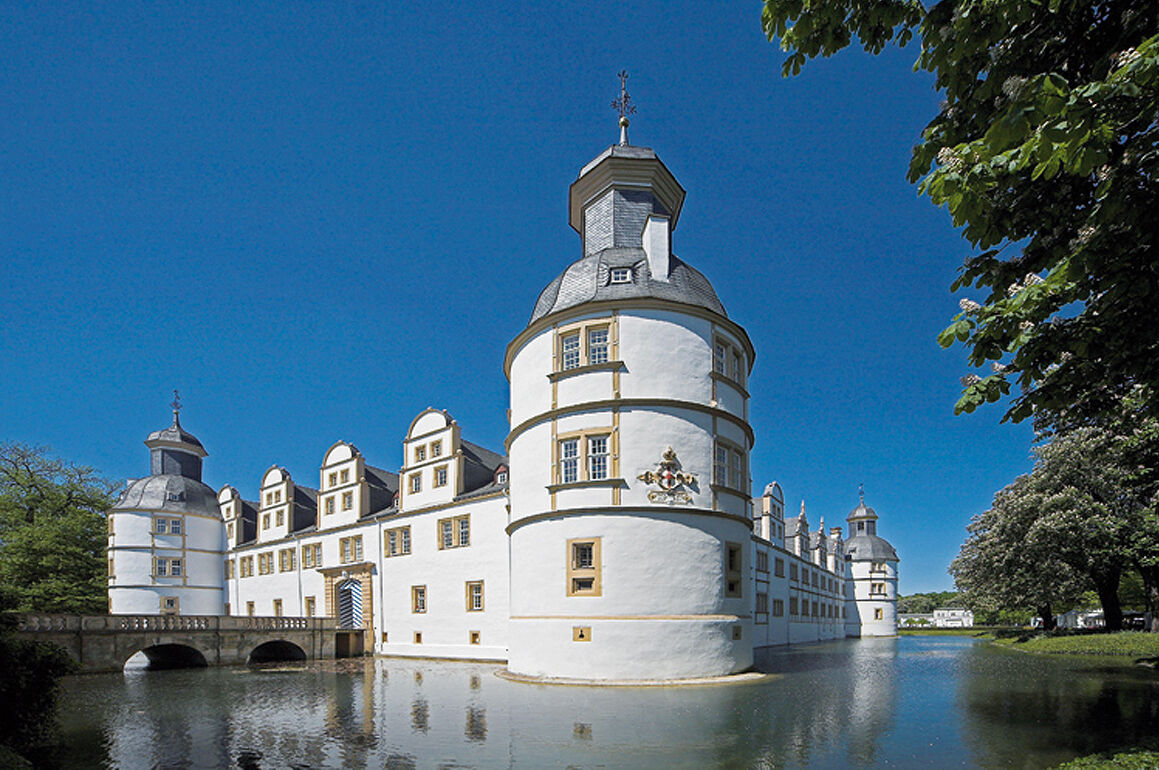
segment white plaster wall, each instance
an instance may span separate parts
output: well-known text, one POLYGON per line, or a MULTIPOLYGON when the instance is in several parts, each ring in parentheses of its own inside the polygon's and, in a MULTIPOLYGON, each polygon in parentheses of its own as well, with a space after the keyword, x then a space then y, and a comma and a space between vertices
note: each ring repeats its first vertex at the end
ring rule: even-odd
POLYGON ((380 522, 380 529, 411 526, 412 554, 378 559, 380 597, 376 598, 375 652, 388 655, 503 660, 507 658, 509 596, 506 498, 494 497, 433 511, 393 517, 380 522), (446 517, 471 516, 471 545, 439 551, 438 521, 446 517), (466 582, 484 581, 484 611, 467 611, 466 582), (427 612, 412 613, 411 587, 425 584, 427 593, 427 612), (480 632, 480 645, 470 645, 469 631, 480 632), (414 644, 414 632, 422 632, 422 644, 414 644), (381 641, 385 631, 388 641, 381 641))
POLYGON ((548 328, 526 342, 513 359, 510 371, 510 389, 511 427, 517 426, 526 420, 549 411, 552 407, 552 387, 547 375, 553 370, 554 329, 548 328))
POLYGON ((853 588, 853 597, 857 607, 857 613, 860 618, 860 633, 861 637, 884 636, 895 636, 897 632, 897 563, 893 561, 885 561, 886 571, 871 571, 871 560, 854 560, 849 562, 853 588), (884 583, 885 595, 871 593, 871 583, 884 583), (882 620, 876 620, 874 612, 879 608, 882 612, 882 620))
POLYGON ((744 669, 751 664, 752 626, 749 609, 752 564, 744 564, 746 592, 739 598, 724 597, 725 542, 734 542, 748 548, 748 532, 742 523, 718 517, 693 515, 666 507, 646 510, 627 510, 621 515, 582 515, 538 522, 516 529, 511 536, 513 593, 509 669, 526 675, 589 678, 663 678, 716 675, 744 669), (601 596, 567 596, 568 539, 601 537, 601 596), (572 628, 578 625, 592 627, 592 642, 572 642, 572 628), (734 625, 743 628, 740 644, 731 637, 734 625))
POLYGON ((113 576, 109 581, 110 614, 159 614, 161 596, 178 596, 181 615, 222 614, 224 610, 224 581, 222 555, 224 544, 224 525, 216 516, 188 514, 181 512, 115 510, 109 514, 113 520, 113 534, 108 540, 111 549, 108 553, 113 560, 113 576), (153 576, 154 557, 182 558, 182 577, 153 576), (181 518, 183 535, 154 534, 154 517, 181 518))
POLYGON ((509 490, 513 520, 545 511, 550 510, 550 496, 546 487, 553 483, 551 463, 552 436, 550 422, 544 422, 530 428, 516 439, 509 448, 510 471, 509 478, 509 490))
POLYGON ((620 312, 620 356, 627 368, 621 379, 622 397, 627 398, 656 398, 686 400, 706 404, 711 401, 711 383, 712 353, 711 349, 712 323, 698 317, 663 310, 632 310, 620 312))

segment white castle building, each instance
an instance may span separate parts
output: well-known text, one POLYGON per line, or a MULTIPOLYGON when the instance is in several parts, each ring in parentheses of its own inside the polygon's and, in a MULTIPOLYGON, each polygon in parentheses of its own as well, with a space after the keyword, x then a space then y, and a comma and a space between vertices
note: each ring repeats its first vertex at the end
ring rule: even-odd
POLYGON ((749 383, 755 352, 746 330, 729 318, 707 278, 672 253, 671 242, 686 193, 652 149, 628 145, 625 128, 620 142, 584 166, 569 192, 569 219, 582 241, 582 255, 540 293, 528 324, 508 346, 503 368, 510 381, 510 430, 502 453, 467 442, 451 415, 431 407, 414 418, 402 442, 403 459, 396 473, 370 465, 354 445, 340 440, 323 453, 317 478, 295 480, 282 466, 269 467, 252 502, 229 484, 216 493, 200 481, 204 447, 178 423, 148 436, 153 475, 132 482, 109 514, 109 600, 111 613, 335 617, 342 631, 342 649, 388 655, 505 661, 513 675, 587 680, 678 679, 726 675, 752 668, 755 649, 835 638, 896 635, 897 553, 876 534, 877 514, 862 501, 848 516, 848 540, 839 527, 811 529, 804 510, 785 521, 783 491, 775 482, 751 497, 749 383))

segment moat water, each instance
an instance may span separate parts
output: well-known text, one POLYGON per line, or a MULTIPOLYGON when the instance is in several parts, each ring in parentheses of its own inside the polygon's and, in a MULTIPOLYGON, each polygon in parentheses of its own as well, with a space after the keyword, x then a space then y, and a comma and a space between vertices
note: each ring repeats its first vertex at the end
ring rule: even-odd
POLYGON ((177 768, 504 767, 650 768, 911 767, 1049 767, 1079 755, 1134 744, 1159 737, 1159 675, 1148 669, 1124 669, 1094 660, 1033 656, 962 637, 915 636, 888 640, 845 641, 779 649, 759 662, 769 676, 751 683, 687 687, 585 687, 530 685, 501 679, 494 665, 387 659, 329 661, 262 668, 209 668, 70 677, 62 691, 60 750, 52 762, 59 767, 177 768))

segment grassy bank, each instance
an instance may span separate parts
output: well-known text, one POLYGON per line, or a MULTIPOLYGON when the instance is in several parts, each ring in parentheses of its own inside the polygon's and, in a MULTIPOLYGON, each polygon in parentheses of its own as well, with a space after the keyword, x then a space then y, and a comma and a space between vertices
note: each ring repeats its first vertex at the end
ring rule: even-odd
POLYGON ((1107 633, 1051 636, 1041 635, 1022 641, 1016 638, 997 639, 996 643, 1007 645, 1019 650, 1043 654, 1117 656, 1133 659, 1152 658, 1159 658, 1159 634, 1126 631, 1117 633, 1107 633))
POLYGON ((1096 754, 1078 758, 1058 766, 1058 770, 1082 768, 1088 770, 1093 768, 1120 769, 1118 768, 1135 769, 1154 768, 1159 767, 1159 752, 1142 750, 1131 750, 1125 752, 1096 754))
POLYGON ((988 627, 977 626, 968 628, 944 628, 922 627, 899 629, 898 633, 902 636, 933 636, 938 635, 984 637, 992 637, 995 629, 988 627))

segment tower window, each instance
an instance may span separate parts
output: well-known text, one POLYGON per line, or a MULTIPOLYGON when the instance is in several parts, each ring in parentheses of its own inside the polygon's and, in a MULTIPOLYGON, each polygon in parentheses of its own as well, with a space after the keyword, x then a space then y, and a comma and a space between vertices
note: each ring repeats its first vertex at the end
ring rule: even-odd
POLYGON ((608 362, 608 329, 605 327, 590 330, 588 336, 588 342, 589 364, 599 364, 608 362))
POLYGON ((600 552, 601 538, 589 538, 587 539, 576 539, 567 541, 567 577, 566 596, 598 596, 602 594, 600 552))
POLYGON ((566 370, 576 368, 580 365, 580 337, 578 333, 565 335, 561 339, 562 369, 566 370))
POLYGON ((630 268, 622 268, 612 268, 610 275, 610 282, 614 284, 630 283, 632 275, 630 268))

